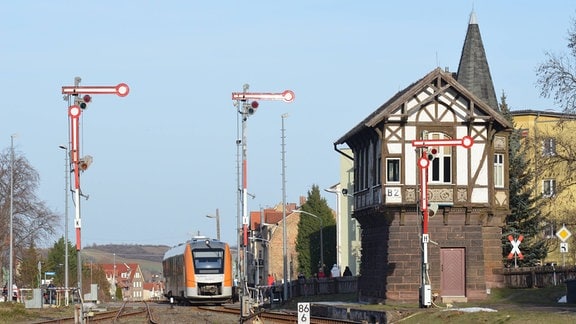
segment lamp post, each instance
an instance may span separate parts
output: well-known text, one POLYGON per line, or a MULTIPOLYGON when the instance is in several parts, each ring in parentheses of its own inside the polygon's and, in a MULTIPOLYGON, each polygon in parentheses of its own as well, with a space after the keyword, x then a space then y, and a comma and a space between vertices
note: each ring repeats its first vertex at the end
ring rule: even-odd
POLYGON ((64 145, 60 145, 59 148, 65 151, 65 156, 65 233, 64 237, 65 249, 65 298, 66 301, 65 304, 68 305, 69 295, 68 286, 69 288, 69 269, 68 234, 68 220, 69 216, 68 212, 69 208, 68 200, 69 184, 69 156, 68 147, 64 145))
POLYGON ((324 262, 323 243, 323 219, 319 216, 309 212, 303 210, 297 209, 299 210, 293 210, 293 212, 298 213, 300 213, 308 215, 318 219, 319 220, 321 225, 320 232, 320 260, 322 268, 324 266, 324 262))
POLYGON ((216 220, 216 228, 217 240, 220 241, 220 221, 219 210, 217 207, 216 211, 216 215, 206 215, 206 217, 211 218, 215 218, 216 220))
POLYGON ((327 189, 323 189, 327 192, 334 193, 336 196, 336 235, 336 246, 337 262, 338 266, 342 266, 341 247, 341 233, 342 229, 341 220, 341 186, 342 185, 338 184, 334 187, 327 189))
POLYGON ((9 270, 8 293, 8 298, 13 299, 13 261, 14 257, 13 246, 13 198, 14 176, 14 153, 13 142, 16 135, 14 133, 11 137, 11 144, 10 167, 10 207, 9 242, 9 258, 10 256, 9 265, 9 270))

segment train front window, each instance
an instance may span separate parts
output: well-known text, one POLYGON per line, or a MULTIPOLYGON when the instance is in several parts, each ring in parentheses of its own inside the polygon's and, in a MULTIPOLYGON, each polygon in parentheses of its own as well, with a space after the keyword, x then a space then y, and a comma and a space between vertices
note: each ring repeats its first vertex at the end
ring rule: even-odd
POLYGON ((223 273, 223 262, 224 250, 211 250, 194 250, 193 253, 194 262, 194 266, 196 273, 200 274, 204 274, 223 273))

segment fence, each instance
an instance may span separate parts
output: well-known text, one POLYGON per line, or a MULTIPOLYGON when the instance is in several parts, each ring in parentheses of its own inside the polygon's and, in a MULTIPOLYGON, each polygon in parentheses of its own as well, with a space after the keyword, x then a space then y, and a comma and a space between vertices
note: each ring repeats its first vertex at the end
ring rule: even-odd
POLYGON ((568 280, 576 279, 576 266, 542 266, 538 267, 532 267, 510 268, 498 269, 493 272, 503 275, 505 288, 542 288, 564 284, 568 280))
POLYGON ((333 294, 357 293, 357 277, 353 276, 350 277, 341 277, 317 279, 313 278, 309 279, 299 279, 291 282, 290 288, 292 297, 320 295, 333 294))

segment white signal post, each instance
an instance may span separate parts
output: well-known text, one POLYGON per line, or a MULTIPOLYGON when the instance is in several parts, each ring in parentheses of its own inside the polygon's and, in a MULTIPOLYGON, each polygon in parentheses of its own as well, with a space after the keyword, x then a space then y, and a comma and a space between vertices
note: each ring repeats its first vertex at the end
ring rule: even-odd
MULTIPOLYGON (((78 289, 80 295, 82 288, 82 272, 81 249, 81 222, 80 199, 81 194, 80 185, 80 171, 86 170, 79 165, 82 163, 80 156, 80 117, 82 110, 80 106, 74 104, 69 106, 68 113, 70 121, 70 140, 71 144, 70 157, 70 162, 73 166, 74 178, 75 229, 76 231, 76 240, 78 279, 78 289)), ((75 86, 62 86, 62 94, 78 97, 89 94, 114 94, 123 97, 127 96, 129 92, 129 88, 127 84, 121 83, 115 86, 79 86, 81 78, 75 77, 75 86)))
MULTIPOLYGON (((253 114, 258 105, 257 100, 282 101, 289 103, 295 99, 295 93, 291 90, 286 90, 280 93, 263 93, 247 92, 249 85, 245 84, 243 87, 244 92, 232 92, 232 100, 236 101, 235 105, 242 116, 242 128, 241 141, 236 142, 242 145, 242 188, 241 192, 242 210, 242 242, 238 241, 238 265, 242 268, 238 270, 240 282, 240 293, 241 321, 244 314, 248 314, 248 310, 244 309, 244 299, 249 297, 245 286, 247 261, 246 258, 248 241, 248 234, 249 216, 247 202, 248 195, 247 186, 247 147, 246 126, 248 117, 253 114), (242 246, 242 253, 240 253, 240 246, 242 246)), ((285 288, 287 284, 286 277, 286 251, 284 251, 284 278, 285 288)), ((283 294, 287 294, 286 288, 283 294)), ((284 229, 284 236, 287 234, 284 229)))
POLYGON ((462 146, 468 149, 473 145, 473 138, 469 136, 465 136, 461 139, 432 139, 412 140, 412 146, 423 149, 422 155, 418 160, 418 164, 420 171, 420 208, 423 214, 422 235, 422 249, 423 253, 422 260, 422 283, 420 295, 420 307, 427 307, 431 305, 432 294, 431 293, 431 285, 428 274, 429 267, 428 262, 428 242, 430 241, 428 229, 429 225, 429 215, 427 191, 428 191, 428 168, 430 165, 426 150, 430 146, 438 147, 451 146, 462 146))

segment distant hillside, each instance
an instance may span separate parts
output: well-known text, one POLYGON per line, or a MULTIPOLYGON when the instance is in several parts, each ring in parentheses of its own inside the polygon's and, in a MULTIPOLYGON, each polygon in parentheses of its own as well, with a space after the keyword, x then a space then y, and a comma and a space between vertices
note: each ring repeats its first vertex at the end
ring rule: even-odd
POLYGON ((93 245, 85 247, 82 251, 82 257, 85 264, 91 262, 94 264, 113 263, 119 264, 126 263, 135 263, 139 264, 146 281, 151 281, 153 275, 158 275, 162 276, 162 266, 161 264, 164 254, 170 247, 161 245, 122 245, 111 244, 107 245, 93 245))

